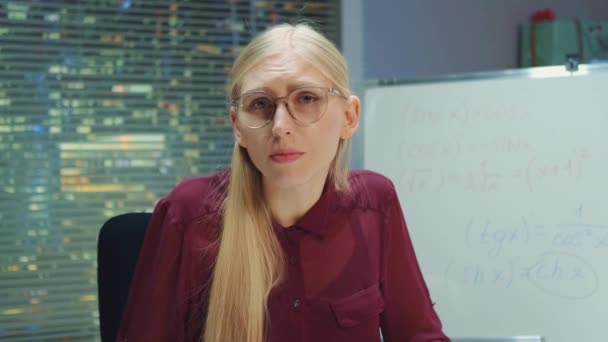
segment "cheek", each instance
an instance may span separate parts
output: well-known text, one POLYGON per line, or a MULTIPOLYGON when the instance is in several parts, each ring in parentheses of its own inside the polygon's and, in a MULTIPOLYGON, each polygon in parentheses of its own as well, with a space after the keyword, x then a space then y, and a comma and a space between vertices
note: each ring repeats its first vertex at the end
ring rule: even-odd
POLYGON ((267 155, 266 146, 267 144, 263 134, 258 134, 263 132, 257 132, 253 133, 246 130, 241 134, 241 146, 247 149, 247 151, 251 159, 256 166, 259 166, 259 161, 267 155))
POLYGON ((322 154, 327 154, 332 160, 335 153, 340 137, 343 122, 340 117, 334 116, 336 117, 329 118, 320 129, 319 135, 314 140, 321 152, 325 152, 322 154))
POLYGON ((323 128, 323 136, 327 137, 326 141, 337 141, 339 140, 344 123, 344 119, 340 112, 335 111, 328 114, 327 120, 323 128))

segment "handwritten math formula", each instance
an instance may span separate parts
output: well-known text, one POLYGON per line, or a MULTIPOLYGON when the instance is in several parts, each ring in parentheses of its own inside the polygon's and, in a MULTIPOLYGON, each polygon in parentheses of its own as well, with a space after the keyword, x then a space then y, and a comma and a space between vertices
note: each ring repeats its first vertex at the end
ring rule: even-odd
POLYGON ((439 192, 451 190, 473 192, 493 192, 516 186, 520 186, 533 193, 541 186, 560 179, 577 180, 583 179, 588 162, 592 156, 586 147, 576 147, 559 157, 545 155, 535 152, 535 147, 518 139, 511 140, 505 138, 486 144, 477 145, 470 143, 465 144, 459 141, 445 142, 404 144, 401 150, 403 154, 405 167, 401 169, 398 179, 408 192, 439 192), (512 158, 518 162, 504 165, 501 158, 495 156, 506 152, 518 153, 519 158, 512 158), (474 150, 484 151, 483 153, 471 152, 474 150), (481 157, 471 157, 477 154, 481 157))
POLYGON ((444 125, 475 125, 480 122, 489 123, 499 123, 522 122, 529 120, 533 117, 533 113, 528 110, 509 104, 496 104, 482 108, 473 107, 465 103, 456 105, 454 104, 444 110, 436 108, 427 108, 410 104, 401 107, 400 124, 407 126, 421 126, 434 127, 444 125))
POLYGON ((579 255, 562 252, 545 252, 539 254, 535 259, 526 261, 514 257, 499 261, 490 262, 486 261, 466 262, 454 260, 446 267, 445 276, 449 285, 465 286, 474 289, 501 288, 506 290, 517 287, 531 286, 548 295, 569 299, 582 299, 592 296, 597 292, 599 285, 599 277, 597 271, 589 261, 579 255))
POLYGON ((608 224, 599 224, 583 222, 573 222, 555 223, 551 225, 536 223, 530 218, 523 216, 516 222, 507 223, 489 218, 470 218, 464 229, 464 244, 468 250, 476 251, 481 256, 470 261, 463 258, 454 258, 446 268, 445 275, 447 283, 474 288, 485 288, 489 287, 509 289, 515 286, 530 285, 546 294, 567 299, 582 299, 591 296, 597 292, 600 281, 600 277, 595 266, 585 255, 595 252, 608 253, 608 224))
POLYGON ((572 223, 558 223, 550 225, 532 223, 527 217, 521 217, 520 222, 508 224, 498 222, 489 218, 481 219, 471 218, 465 227, 465 244, 467 248, 472 248, 483 251, 486 257, 493 259, 499 257, 505 252, 516 252, 529 247, 537 249, 540 247, 558 249, 573 252, 585 251, 590 249, 605 248, 608 252, 608 224, 572 223))
POLYGON ((419 232, 437 230, 449 237, 450 244, 444 247, 453 251, 438 262, 437 274, 443 273, 447 284, 456 292, 464 290, 491 295, 503 290, 519 298, 541 294, 569 300, 603 296, 600 286, 608 274, 601 261, 608 253, 608 215, 604 214, 603 201, 608 189, 608 168, 604 156, 608 153, 605 135, 598 128, 598 122, 605 122, 603 115, 585 116, 572 112, 568 106, 548 110, 528 103, 497 100, 481 102, 448 96, 448 100, 435 102, 414 101, 400 102, 395 120, 381 125, 390 137, 397 137, 396 144, 379 134, 375 148, 388 148, 395 161, 388 162, 375 155, 370 158, 370 165, 385 165, 405 202, 415 208, 410 213, 419 232), (585 211, 591 215, 582 215, 584 201, 585 211))

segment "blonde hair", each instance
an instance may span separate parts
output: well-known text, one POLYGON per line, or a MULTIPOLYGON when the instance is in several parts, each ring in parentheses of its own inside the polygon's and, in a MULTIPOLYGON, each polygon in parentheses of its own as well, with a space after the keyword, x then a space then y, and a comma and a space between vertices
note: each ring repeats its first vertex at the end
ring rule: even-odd
MULTIPOLYGON (((267 299, 272 288, 282 280, 284 272, 283 253, 272 227, 270 212, 264 201, 262 187, 262 176, 250 159, 247 150, 235 144, 232 160, 232 166, 224 208, 220 245, 211 282, 208 312, 204 328, 203 341, 208 342, 262 342, 265 338, 267 319, 267 299)), ((256 37, 243 49, 233 65, 230 75, 228 92, 230 97, 234 98, 240 95, 242 79, 250 70, 263 60, 287 50, 319 66, 319 70, 332 82, 334 87, 346 96, 350 95, 346 61, 334 45, 321 34, 306 24, 281 24, 271 28, 256 37)), ((348 178, 350 147, 350 140, 341 140, 329 170, 328 177, 338 191, 348 190, 348 178)))

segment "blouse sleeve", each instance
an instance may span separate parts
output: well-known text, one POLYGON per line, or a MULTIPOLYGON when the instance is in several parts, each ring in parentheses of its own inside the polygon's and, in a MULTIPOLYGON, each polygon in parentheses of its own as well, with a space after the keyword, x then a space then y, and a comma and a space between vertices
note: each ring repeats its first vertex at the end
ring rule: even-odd
POLYGON ((150 221, 138 259, 121 325, 117 335, 116 341, 174 341, 179 342, 184 340, 184 311, 182 307, 183 277, 180 273, 182 266, 182 252, 183 236, 179 222, 171 214, 168 203, 162 199, 157 205, 150 221))
POLYGON ((441 322, 433 307, 428 289, 422 275, 408 231, 397 195, 391 183, 386 209, 382 257, 383 267, 381 285, 383 292, 385 304, 385 310, 381 317, 381 329, 385 342, 422 342, 449 341, 442 331, 441 322))

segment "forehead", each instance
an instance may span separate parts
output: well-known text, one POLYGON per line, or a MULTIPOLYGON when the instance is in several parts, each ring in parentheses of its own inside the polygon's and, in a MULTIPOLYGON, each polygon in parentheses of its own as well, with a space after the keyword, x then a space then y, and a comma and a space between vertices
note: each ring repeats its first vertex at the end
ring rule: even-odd
POLYGON ((320 69, 316 67, 309 61, 293 53, 282 53, 284 54, 274 55, 264 59, 253 67, 244 75, 241 85, 242 93, 253 91, 262 90, 278 94, 300 86, 309 85, 316 85, 331 86, 331 82, 320 69))

